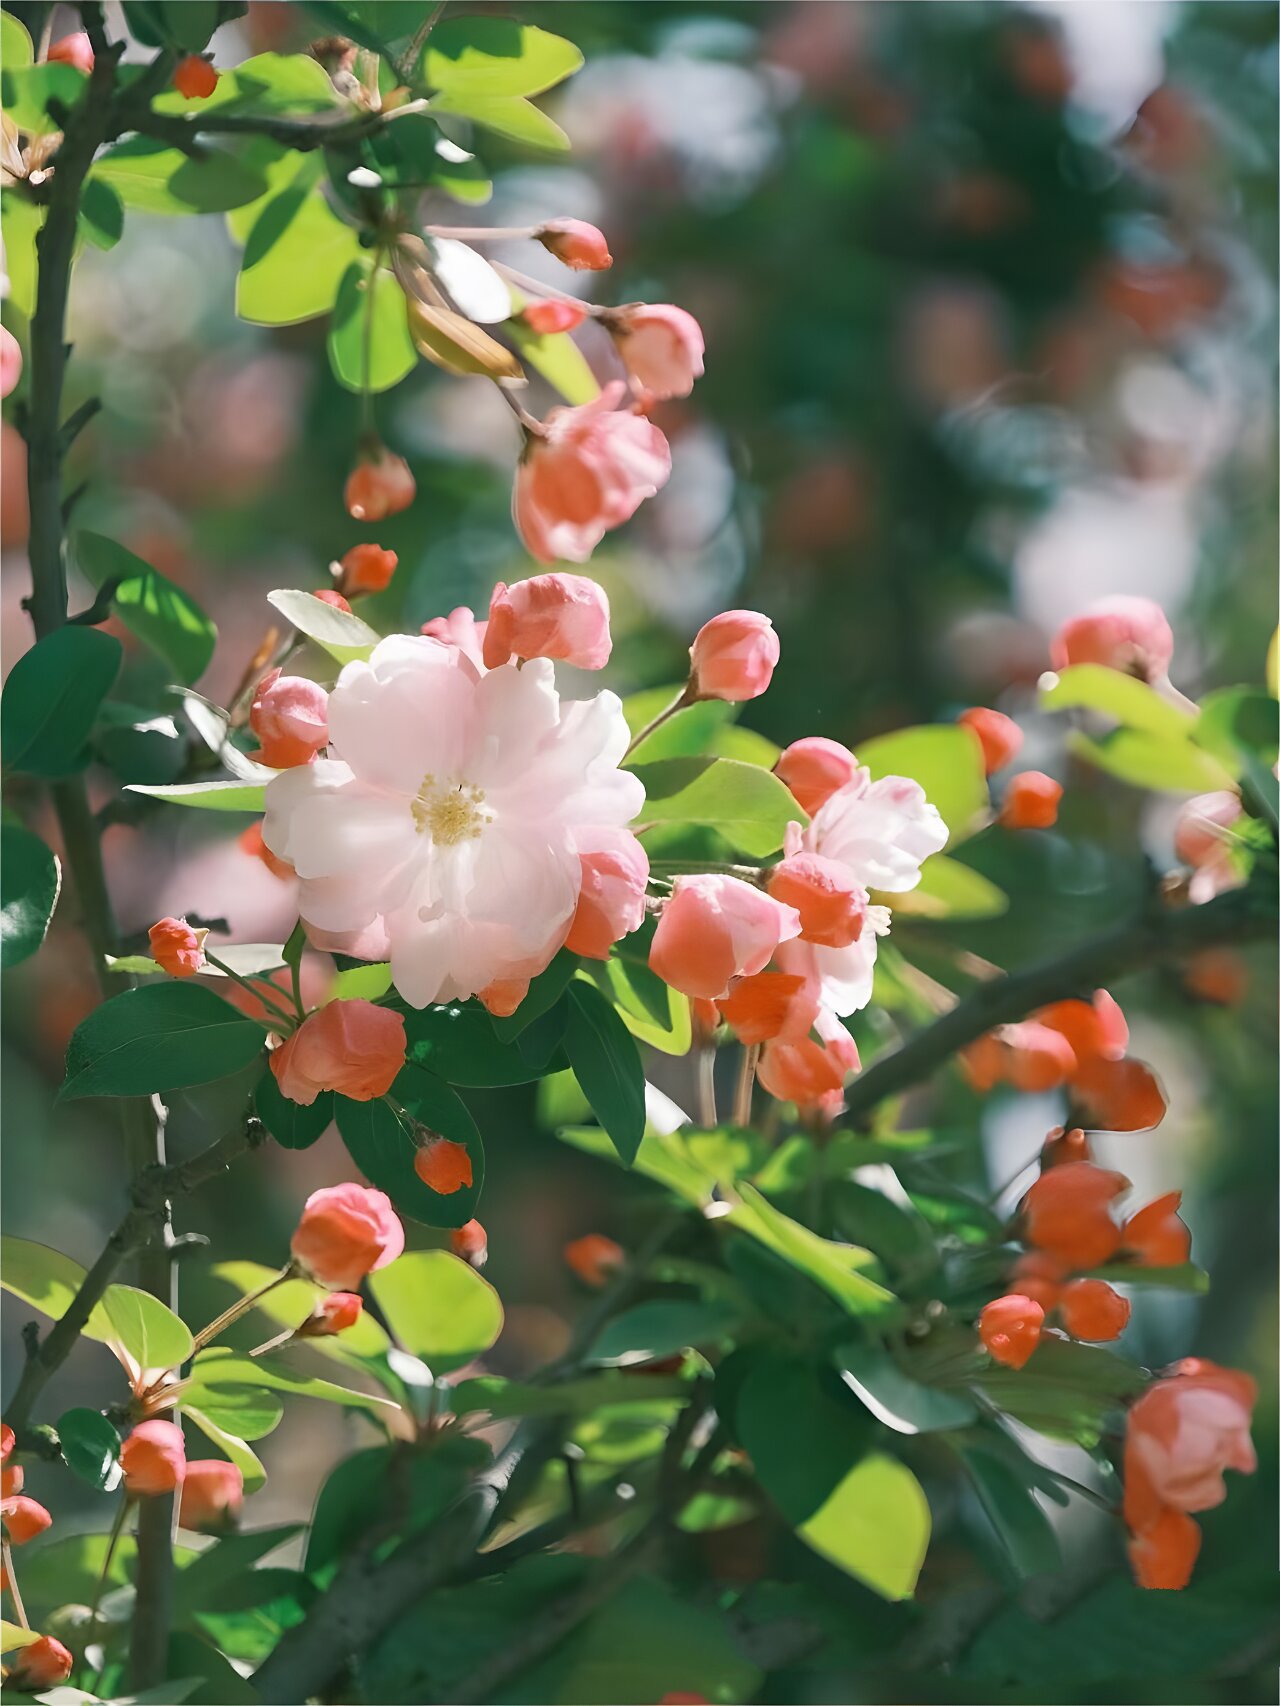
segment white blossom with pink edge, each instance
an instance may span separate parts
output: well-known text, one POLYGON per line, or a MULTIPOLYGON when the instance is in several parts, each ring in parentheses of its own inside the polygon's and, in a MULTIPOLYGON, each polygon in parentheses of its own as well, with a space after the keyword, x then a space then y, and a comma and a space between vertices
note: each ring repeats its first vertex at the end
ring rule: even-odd
MULTIPOLYGON (((832 794, 804 829, 794 822, 788 826, 783 856, 789 857, 806 850, 845 865, 864 888, 889 893, 908 892, 920 882, 922 861, 946 846, 948 828, 917 782, 901 776, 887 776, 873 782, 867 769, 860 767, 853 780, 832 794)), ((836 948, 799 940, 783 943, 775 958, 780 970, 816 981, 822 1001, 835 1013, 844 1017, 866 1006, 871 997, 878 938, 888 933, 891 914, 886 906, 870 906, 860 937, 848 946, 836 948)))
POLYGON ((273 780, 267 787, 263 840, 297 870, 302 921, 328 945, 385 945, 397 990, 414 1007, 471 996, 504 979, 529 976, 548 962, 566 937, 582 882, 579 850, 603 830, 626 826, 644 805, 643 784, 619 767, 630 737, 618 697, 606 690, 585 701, 561 704, 551 662, 539 659, 482 673, 461 648, 429 637, 392 636, 379 643, 367 661, 346 665, 329 699, 330 755, 273 780))

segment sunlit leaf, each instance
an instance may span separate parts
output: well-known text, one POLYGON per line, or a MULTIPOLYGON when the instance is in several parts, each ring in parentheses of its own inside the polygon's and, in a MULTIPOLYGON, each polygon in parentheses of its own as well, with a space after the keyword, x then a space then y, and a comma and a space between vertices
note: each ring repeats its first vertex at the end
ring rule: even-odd
POLYGON ((112 581, 117 583, 112 600, 123 623, 163 658, 180 681, 191 684, 201 676, 211 660, 217 637, 216 626, 187 592, 117 542, 98 534, 80 531, 72 539, 72 552, 77 565, 95 590, 112 581))
POLYGON ((369 1284, 397 1342, 440 1374, 467 1363, 491 1348, 503 1327, 503 1307, 495 1289, 464 1262, 447 1251, 412 1251, 371 1275, 369 1284))
POLYGON ((890 1601, 912 1597, 932 1532, 930 1510, 926 1496, 912 1472, 897 1459, 877 1452, 856 1465, 844 1478, 823 1506, 796 1531, 813 1549, 890 1601))
POLYGON ((315 641, 340 663, 366 658, 382 637, 358 617, 318 598, 312 593, 296 589, 282 589, 267 593, 268 601, 300 631, 315 641))

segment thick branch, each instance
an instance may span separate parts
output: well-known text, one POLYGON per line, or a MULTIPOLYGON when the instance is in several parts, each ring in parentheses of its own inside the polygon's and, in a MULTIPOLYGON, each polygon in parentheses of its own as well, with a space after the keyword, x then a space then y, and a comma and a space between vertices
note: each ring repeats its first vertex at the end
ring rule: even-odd
POLYGON ((982 983, 935 1022, 911 1036, 901 1047, 874 1062, 850 1087, 846 1095, 846 1117, 855 1120, 872 1112, 882 1101, 921 1082, 964 1047, 994 1027, 1019 1020, 1050 1002, 1075 996, 1090 997, 1095 989, 1114 979, 1202 949, 1275 935, 1276 913, 1273 899, 1250 888, 1224 893, 1206 904, 1177 910, 1161 906, 1083 942, 1062 955, 982 983))

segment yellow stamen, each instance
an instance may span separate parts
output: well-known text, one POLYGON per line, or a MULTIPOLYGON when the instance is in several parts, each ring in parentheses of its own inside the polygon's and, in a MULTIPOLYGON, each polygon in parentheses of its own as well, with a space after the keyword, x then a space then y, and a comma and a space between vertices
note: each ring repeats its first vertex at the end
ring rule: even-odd
POLYGON ((440 783, 431 773, 427 773, 410 808, 418 833, 429 833, 437 845, 453 846, 462 840, 478 838, 490 815, 484 811, 484 790, 465 783, 440 783))

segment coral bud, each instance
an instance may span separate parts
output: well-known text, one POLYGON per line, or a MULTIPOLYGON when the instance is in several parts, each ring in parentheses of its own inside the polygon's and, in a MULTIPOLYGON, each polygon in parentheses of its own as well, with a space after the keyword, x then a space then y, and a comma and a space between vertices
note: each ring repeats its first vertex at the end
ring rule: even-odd
POLYGON ((843 1104, 843 1084, 850 1073, 860 1070, 860 1058, 855 1041, 834 1015, 821 1009, 813 1026, 820 1040, 807 1036, 793 1040, 781 1038, 766 1044, 759 1059, 758 1078, 765 1091, 776 1099, 829 1116, 837 1115, 843 1104))
POLYGON ((1057 821, 1059 803, 1063 793, 1062 785, 1040 771, 1025 771, 1012 776, 1006 786, 1002 808, 998 820, 1004 827, 1011 829, 1044 829, 1052 827, 1057 821))
POLYGON ((360 521, 377 522, 407 509, 416 496, 416 483, 406 460, 381 446, 361 458, 348 477, 344 491, 345 508, 352 517, 360 521))
POLYGON ((739 879, 715 874, 676 877, 671 896, 664 907, 650 948, 649 965, 667 983, 688 996, 719 999, 727 995, 734 978, 763 971, 780 943, 794 938, 800 934, 800 914, 739 879))
POLYGON ((753 611, 731 610, 714 617, 701 628, 691 647, 690 697, 740 702, 756 698, 767 690, 780 655, 779 640, 768 617, 753 611))
POLYGON ((368 1273, 386 1266, 403 1252, 404 1229, 385 1193, 350 1182, 316 1191, 308 1199, 290 1245, 293 1261, 316 1283, 333 1291, 352 1291, 368 1273))
POLYGON ((202 969, 205 964, 203 946, 209 932, 206 928, 194 929, 184 920, 166 916, 151 927, 148 934, 152 957, 160 967, 174 977, 192 976, 202 969))
POLYGON ((339 563, 338 591, 347 597, 382 591, 389 585, 398 564, 397 553, 370 542, 357 544, 345 553, 339 563))
POLYGON ((782 752, 774 767, 774 773, 786 784, 803 810, 811 817, 841 788, 853 781, 859 768, 854 754, 838 742, 822 737, 805 737, 793 743, 782 752))
POLYGON ((1098 1059, 1119 1060, 1123 1055, 1129 1039, 1129 1031, 1123 1012, 1106 990, 1097 990, 1091 1002, 1078 999, 1066 999, 1037 1010, 1032 1016, 1033 1022, 1059 1032, 1069 1043, 1078 1065, 1084 1067, 1098 1059))
POLYGON ((335 1291, 318 1300, 312 1313, 296 1330, 296 1336, 305 1338, 334 1336, 354 1326, 363 1313, 363 1303, 359 1294, 343 1291, 335 1291))
POLYGON ((0 1517, 9 1540, 15 1546, 22 1546, 48 1529, 52 1523, 52 1517, 45 1507, 36 1500, 26 1495, 16 1494, 4 1498, 0 1503, 0 1517))
POLYGON ((1182 1191, 1174 1191, 1161 1196, 1132 1215, 1124 1225, 1122 1241, 1123 1247, 1137 1264, 1146 1267, 1169 1267, 1181 1265, 1191 1258, 1191 1232, 1177 1212, 1182 1200, 1182 1191))
POLYGON ((605 828, 591 832, 592 847, 579 850, 581 884, 577 906, 564 945, 570 952, 600 960, 607 959, 614 943, 637 929, 643 920, 650 863, 642 845, 629 830, 605 828))
POLYGON ((1187 993, 1198 1000, 1221 1006, 1237 1006, 1243 1001, 1248 989, 1249 979, 1246 965, 1239 954, 1228 948, 1209 948, 1196 953, 1187 962, 1183 972, 1183 986, 1187 993))
POLYGON ((592 1233, 568 1243, 564 1248, 563 1254, 568 1267, 587 1285, 598 1288, 603 1287, 625 1263, 625 1252, 618 1243, 604 1235, 592 1233))
POLYGON ((236 1527, 243 1507, 244 1485, 242 1471, 229 1461, 216 1459, 188 1461, 182 1487, 178 1519, 180 1526, 197 1532, 220 1533, 236 1527))
POLYGON ((208 99, 218 86, 219 75, 215 68, 205 59, 198 55, 188 55, 180 61, 174 71, 172 81, 174 88, 186 99, 208 99))
POLYGON ((594 226, 586 222, 569 218, 558 218, 544 223, 535 233, 536 238, 552 254, 564 264, 574 270, 605 270, 613 264, 604 235, 594 226))
POLYGON ((766 971, 737 980, 727 997, 718 1002, 718 1011, 744 1045, 752 1045, 782 1037, 794 1040, 806 1038, 817 1017, 819 1003, 816 990, 804 976, 773 971, 766 971))
POLYGON ((552 573, 533 577, 513 585, 498 583, 492 596, 483 643, 483 660, 486 668, 495 668, 512 659, 550 658, 586 669, 601 669, 608 660, 612 649, 609 602, 603 588, 587 577, 566 573, 552 573))
POLYGON ((0 1423, 0 1465, 6 1464, 16 1447, 16 1436, 12 1427, 6 1423, 0 1423))
POLYGON ((167 1494, 182 1486, 186 1471, 185 1447, 181 1428, 174 1423, 158 1419, 142 1421, 135 1427, 121 1448, 120 1459, 126 1492, 133 1496, 157 1496, 167 1494))
POLYGON ((1075 1271, 1101 1266, 1115 1254, 1121 1244, 1121 1231, 1110 1214, 1110 1203, 1130 1187, 1124 1175, 1097 1167, 1089 1162, 1076 1162, 1053 1167, 1029 1188, 1021 1208, 1028 1243, 1058 1258, 1068 1270, 1075 1271))
POLYGON ((17 340, 7 327, 0 325, 0 398, 7 398, 15 389, 21 377, 23 366, 23 356, 21 347, 17 340))
POLYGON ((569 332, 575 329, 585 320, 587 311, 583 304, 568 298, 549 298, 527 303, 520 316, 531 330, 543 336, 569 332))
POLYGON ((1084 1130, 1077 1128, 1067 1131, 1060 1127, 1049 1133, 1042 1148, 1040 1160, 1042 1170, 1075 1162, 1092 1161, 1093 1157, 1092 1149, 1084 1130))
POLYGON ((1072 1337, 1092 1342, 1107 1342, 1118 1338, 1129 1321, 1131 1310, 1130 1302, 1103 1280, 1085 1278, 1071 1281, 1064 1289, 1058 1304, 1062 1322, 1072 1337))
POLYGON ((283 1096, 306 1107, 312 1105, 320 1092, 331 1089, 355 1101, 370 1101, 387 1094, 404 1064, 407 1045, 402 1015, 363 999, 334 1000, 312 1013, 284 1044, 270 1053, 269 1063, 283 1096))
POLYGON ((972 1086, 984 1094, 1000 1083, 1007 1083, 1024 1092, 1041 1092, 1061 1086, 1075 1070, 1076 1059, 1068 1041, 1058 1031, 1032 1021, 1022 1021, 989 1033, 960 1052, 960 1063, 972 1086))
POLYGON ((260 860, 273 875, 282 879, 289 879, 296 876, 294 869, 287 861, 279 858, 267 847, 263 838, 261 821, 257 820, 244 829, 238 838, 238 844, 245 853, 260 860))
POLYGON ((463 1188, 470 1188, 473 1182, 473 1168, 467 1146, 441 1137, 430 1139, 417 1150, 414 1160, 414 1172, 430 1189, 442 1195, 450 1195, 463 1188))
POLYGON ((1140 1587, 1150 1590, 1176 1591, 1185 1588, 1190 1581, 1201 1545, 1201 1532, 1197 1523, 1182 1511, 1163 1507, 1149 1525, 1131 1537, 1128 1549, 1135 1579, 1140 1587))
POLYGON ((687 397, 704 370, 704 338, 699 324, 692 315, 677 306, 634 303, 606 313, 604 319, 631 380, 655 400, 687 397))
POLYGON ((87 32, 77 31, 68 34, 51 43, 47 52, 47 61, 53 63, 65 63, 87 74, 92 72, 95 62, 95 55, 87 32))
POLYGON ((1046 1315, 1058 1306, 1066 1276, 1066 1270, 1056 1258, 1039 1251, 1030 1251, 1019 1257, 1012 1270, 1012 1279, 1016 1293, 1030 1298, 1041 1306, 1046 1315))
POLYGON ((1093 1130, 1130 1131, 1152 1129, 1160 1124, 1167 1109, 1167 1101, 1158 1080, 1146 1064, 1135 1059, 1113 1060, 1099 1058, 1087 1063, 1072 1077, 1072 1089, 1082 1124, 1093 1130))
POLYGON ((959 724, 970 729, 977 739, 982 751, 985 773, 989 775, 1009 764, 1017 755, 1023 743, 1023 732, 1017 723, 1006 715, 991 708, 975 707, 961 713, 957 719, 959 724))
POLYGON ((6 1687, 33 1693, 40 1690, 50 1689, 66 1681, 74 1667, 73 1655, 64 1644, 52 1636, 43 1635, 18 1650, 10 1662, 5 1679, 6 1687))
POLYGON ((460 1227, 453 1229, 450 1234, 450 1248, 452 1253, 476 1269, 482 1268, 487 1260, 488 1250, 487 1234, 482 1224, 473 1218, 460 1227))
POLYGON ((840 949, 860 940, 870 905, 868 891, 857 881, 846 863, 801 850, 783 860, 768 872, 767 891, 772 898, 795 909, 800 916, 802 940, 824 946, 840 949))
POLYGON ((1027 1363, 1039 1344, 1044 1320, 1044 1309, 1030 1297, 1020 1294, 1010 1294, 993 1300, 984 1307, 978 1320, 978 1331, 983 1344, 994 1360, 1009 1368, 1020 1369, 1027 1363))
POLYGON ((347 599, 335 589, 325 589, 316 590, 312 595, 317 599, 343 611, 351 613, 351 606, 347 599))
POLYGON ((310 762, 328 740, 328 695, 322 686, 303 677, 284 675, 279 668, 267 672, 258 683, 250 711, 249 725, 261 744, 260 761, 271 768, 285 769, 310 762))
POLYGON ((21 1493, 24 1485, 25 1473, 21 1465, 15 1464, 0 1469, 0 1499, 7 1500, 21 1493))
POLYGON ((1148 598, 1119 595, 1100 599, 1062 626, 1050 645, 1051 660, 1056 671, 1078 664, 1100 664, 1150 681, 1166 676, 1175 646, 1170 626, 1160 606, 1148 598))

